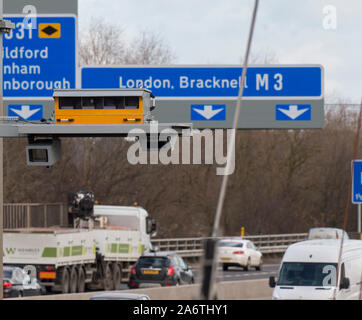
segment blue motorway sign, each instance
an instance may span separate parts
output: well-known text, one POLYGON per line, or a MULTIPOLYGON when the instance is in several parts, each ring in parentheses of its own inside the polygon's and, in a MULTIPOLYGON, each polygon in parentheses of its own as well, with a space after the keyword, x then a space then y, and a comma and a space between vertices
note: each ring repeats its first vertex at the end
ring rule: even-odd
POLYGON ((8 108, 8 116, 13 117, 17 117, 21 120, 28 121, 39 121, 43 119, 43 105, 9 105, 8 108))
POLYGON ((310 121, 311 119, 311 105, 309 104, 277 104, 276 107, 276 120, 279 121, 310 121))
POLYGON ((225 121, 226 119, 226 106, 224 105, 191 105, 191 121, 225 121))
POLYGON ((15 24, 15 29, 8 34, 4 34, 3 74, 4 76, 3 81, 4 97, 20 98, 25 97, 51 97, 54 89, 64 89, 75 88, 76 84, 77 52, 77 25, 75 16, 46 16, 38 15, 33 25, 29 24, 31 20, 27 20, 22 17, 13 16, 9 15, 4 18, 11 21, 15 24))
MULTIPOLYGON (((242 68, 237 66, 169 66, 131 67, 109 66, 107 67, 83 67, 81 72, 82 82, 82 88, 86 89, 99 88, 148 88, 158 97, 237 97, 241 83, 242 68)), ((269 98, 323 98, 323 66, 299 66, 271 65, 269 66, 254 66, 248 67, 244 93, 244 97, 258 98, 262 99, 269 98)))
POLYGON ((359 204, 357 203, 362 203, 362 160, 354 160, 356 161, 352 161, 352 174, 353 178, 352 193, 352 203, 359 204))

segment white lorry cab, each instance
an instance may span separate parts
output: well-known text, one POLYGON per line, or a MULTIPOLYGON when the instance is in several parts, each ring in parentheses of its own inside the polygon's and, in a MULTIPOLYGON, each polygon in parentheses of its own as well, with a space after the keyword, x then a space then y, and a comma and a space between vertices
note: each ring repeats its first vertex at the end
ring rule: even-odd
POLYGON ((358 240, 345 240, 343 246, 339 269, 338 264, 341 242, 341 240, 329 239, 322 239, 320 240, 309 240, 297 243, 289 246, 284 255, 279 270, 279 277, 277 282, 274 277, 269 277, 269 285, 274 288, 273 295, 273 299, 288 299, 323 300, 336 299, 340 300, 360 299, 362 284, 362 241, 358 240))
POLYGON ((94 205, 94 216, 96 220, 103 219, 103 223, 107 226, 102 228, 94 228, 94 239, 96 245, 105 256, 105 261, 110 260, 114 260, 114 258, 123 259, 127 257, 131 260, 137 259, 144 251, 148 251, 152 250, 150 237, 155 230, 150 226, 150 222, 147 211, 140 207, 110 206, 94 205), (108 232, 111 230, 117 231, 118 230, 123 232, 108 232), (122 258, 122 253, 124 254, 122 258))

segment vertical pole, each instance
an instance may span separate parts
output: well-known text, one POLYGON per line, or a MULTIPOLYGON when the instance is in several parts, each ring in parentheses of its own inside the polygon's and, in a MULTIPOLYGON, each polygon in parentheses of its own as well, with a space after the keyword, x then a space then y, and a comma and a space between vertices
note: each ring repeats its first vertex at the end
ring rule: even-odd
MULTIPOLYGON (((0 138, 0 300, 4 299, 3 298, 3 138, 0 138)), ((0 61, 0 114, 1 117, 3 114, 3 81, 2 77, 3 63, 3 37, 0 31, 0 52, 1 56, 0 61)), ((3 0, 0 0, 0 20, 2 20, 3 14, 3 0)))
POLYGON ((240 87, 233 120, 233 124, 231 138, 227 150, 227 163, 224 169, 224 174, 221 185, 212 232, 211 239, 206 240, 205 244, 204 257, 202 268, 203 279, 202 279, 200 299, 205 300, 216 299, 217 297, 215 282, 217 266, 216 255, 217 244, 218 242, 216 238, 220 232, 220 222, 227 190, 228 180, 230 169, 229 165, 233 162, 231 160, 234 154, 235 141, 236 131, 242 106, 242 101, 245 84, 247 67, 248 67, 248 60, 251 47, 255 24, 258 8, 259 0, 254 0, 254 7, 252 17, 243 65, 241 80, 241 87, 240 87))
POLYGON ((46 203, 43 207, 43 211, 44 223, 44 227, 48 227, 47 214, 47 207, 46 203))
POLYGON ((361 205, 359 202, 358 207, 358 219, 357 223, 358 227, 358 231, 357 229, 360 239, 361 240, 362 240, 361 227, 361 205))
POLYGON ((241 227, 241 237, 243 238, 245 234, 245 228, 243 227, 241 227))
POLYGON ((30 205, 26 205, 26 228, 30 228, 31 226, 31 216, 30 205))
POLYGON ((59 216, 60 226, 64 226, 64 218, 63 220, 64 213, 64 209, 63 204, 60 204, 59 207, 59 216))

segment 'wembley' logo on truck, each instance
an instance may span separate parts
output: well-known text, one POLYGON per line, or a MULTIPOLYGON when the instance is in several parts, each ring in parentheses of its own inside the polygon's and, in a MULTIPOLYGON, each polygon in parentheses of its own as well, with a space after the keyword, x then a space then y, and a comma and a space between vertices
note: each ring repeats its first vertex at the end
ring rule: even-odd
POLYGON ((39 254, 40 250, 41 249, 35 248, 5 248, 4 254, 2 255, 15 255, 16 253, 26 255, 32 255, 39 254))
POLYGON ((5 248, 5 250, 3 254, 4 256, 7 255, 12 255, 16 253, 16 248, 5 248))

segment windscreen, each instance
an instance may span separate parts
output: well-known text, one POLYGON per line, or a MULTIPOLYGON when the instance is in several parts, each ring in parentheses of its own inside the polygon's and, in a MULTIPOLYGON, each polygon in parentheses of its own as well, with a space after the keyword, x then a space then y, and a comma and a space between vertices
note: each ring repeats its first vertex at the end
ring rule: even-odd
POLYGON ((114 215, 106 215, 107 220, 107 224, 108 226, 117 227, 121 227, 135 231, 139 231, 140 227, 139 225, 139 221, 138 217, 134 216, 130 216, 124 215, 120 216, 114 215))
POLYGON ((219 247, 234 247, 241 248, 243 247, 243 243, 233 242, 228 241, 230 242, 228 242, 224 241, 226 242, 221 241, 223 242, 220 242, 219 247))
POLYGON ((316 286, 320 287, 331 286, 335 286, 336 282, 336 277, 337 263, 312 263, 290 262, 284 262, 281 269, 279 279, 277 285, 282 286, 316 286))
POLYGON ((138 266, 143 267, 151 267, 159 268, 168 267, 169 265, 169 259, 165 257, 141 257, 138 262, 138 266))

